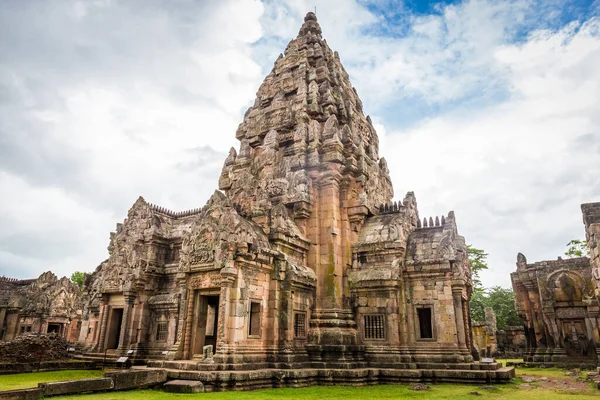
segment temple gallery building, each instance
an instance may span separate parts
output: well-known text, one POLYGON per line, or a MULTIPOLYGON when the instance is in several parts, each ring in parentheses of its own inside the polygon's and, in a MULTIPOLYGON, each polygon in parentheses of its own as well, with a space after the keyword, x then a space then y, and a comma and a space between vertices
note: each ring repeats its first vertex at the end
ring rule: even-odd
POLYGON ((231 149, 223 165, 217 190, 202 208, 177 212, 151 204, 140 196, 110 236, 109 256, 85 282, 85 304, 78 343, 89 353, 123 354, 131 349, 138 360, 159 360, 158 366, 181 359, 199 369, 225 370, 377 367, 413 370, 444 369, 457 379, 468 370, 472 379, 506 380, 515 374, 512 369, 501 369, 495 364, 484 366, 474 362, 469 307, 472 284, 464 237, 458 233, 455 214, 424 218, 419 215, 415 195, 409 191, 400 202, 395 200, 386 160, 379 156, 378 136, 337 54, 328 47, 314 13, 307 14, 296 38, 291 40, 260 87, 235 134, 240 147, 231 149))

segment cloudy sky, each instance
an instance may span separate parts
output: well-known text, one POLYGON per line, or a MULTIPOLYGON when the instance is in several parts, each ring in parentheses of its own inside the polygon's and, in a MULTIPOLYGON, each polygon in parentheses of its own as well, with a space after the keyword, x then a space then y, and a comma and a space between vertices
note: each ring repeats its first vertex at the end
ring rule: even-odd
POLYGON ((261 82, 288 41, 295 37, 306 12, 315 9, 328 44, 338 52, 381 136, 381 154, 388 159, 397 199, 415 190, 421 216, 440 215, 455 210, 460 231, 473 246, 487 250, 491 269, 483 274, 484 284, 510 286, 509 272, 514 271, 517 252, 522 252, 532 261, 557 258, 571 238, 584 238, 580 204, 600 200, 600 1, 525 0, 497 1, 290 0, 286 1, 130 0, 41 1, 4 0, 0 6, 0 274, 27 279, 50 269, 63 276, 76 270, 92 271, 107 255, 108 236, 138 196, 176 211, 202 206, 216 187, 221 166, 229 148, 236 145, 235 130, 261 82))

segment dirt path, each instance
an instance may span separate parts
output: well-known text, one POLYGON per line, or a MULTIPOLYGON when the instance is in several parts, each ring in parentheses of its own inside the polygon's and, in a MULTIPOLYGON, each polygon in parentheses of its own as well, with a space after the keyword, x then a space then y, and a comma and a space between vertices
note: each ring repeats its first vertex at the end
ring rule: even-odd
POLYGON ((523 379, 523 383, 518 386, 519 389, 527 390, 536 388, 537 387, 547 389, 559 390, 560 391, 576 393, 596 393, 591 388, 589 382, 584 380, 577 380, 576 377, 568 376, 559 378, 555 377, 545 377, 523 374, 519 374, 519 378, 523 379))

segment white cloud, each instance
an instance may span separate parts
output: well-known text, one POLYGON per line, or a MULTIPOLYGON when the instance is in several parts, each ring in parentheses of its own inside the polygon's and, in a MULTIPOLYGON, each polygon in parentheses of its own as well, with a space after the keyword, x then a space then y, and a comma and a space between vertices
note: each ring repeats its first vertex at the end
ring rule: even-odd
POLYGON ((500 104, 464 114, 449 114, 427 121, 408 131, 387 134, 387 147, 382 151, 388 158, 395 186, 415 190, 422 210, 432 210, 439 213, 450 207, 456 210, 460 230, 472 244, 488 251, 491 270, 483 273, 484 283, 510 286, 509 273, 513 271, 517 252, 521 251, 532 261, 555 258, 564 252, 566 243, 573 238, 582 238, 584 234, 579 207, 580 203, 600 200, 600 125, 597 111, 600 107, 600 70, 594 67, 600 64, 600 36, 598 30, 600 20, 592 19, 576 30, 569 26, 557 32, 536 32, 522 45, 504 45, 496 47, 494 54, 499 66, 504 68, 511 90, 511 97, 500 104), (406 174, 401 171, 419 171, 415 174, 406 174))
POLYGON ((408 190, 415 190, 423 216, 455 209, 460 229, 470 243, 489 252, 491 271, 484 274, 484 283, 508 285, 518 250, 533 260, 559 256, 568 240, 584 236, 578 204, 600 199, 599 72, 600 31, 597 17, 556 30, 542 29, 559 21, 560 3, 472 1, 438 7, 435 14, 414 16, 404 6, 393 10, 394 21, 365 7, 365 1, 260 1, 178 2, 177 7, 157 1, 120 2, 104 1, 64 3, 62 7, 41 2, 15 2, 3 7, 0 17, 0 116, 0 274, 30 277, 50 268, 66 274, 73 270, 91 270, 105 257, 108 235, 140 193, 150 201, 176 210, 201 206, 216 187, 219 172, 229 146, 236 145, 235 130, 261 81, 289 40, 296 36, 304 15, 316 5, 318 18, 330 47, 337 50, 381 136, 381 154, 388 159, 398 199, 408 190))

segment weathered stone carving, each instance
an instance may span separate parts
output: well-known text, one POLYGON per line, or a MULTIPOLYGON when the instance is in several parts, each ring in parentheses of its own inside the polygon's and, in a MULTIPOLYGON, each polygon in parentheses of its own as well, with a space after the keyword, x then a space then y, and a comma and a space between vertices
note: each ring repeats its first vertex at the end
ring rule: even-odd
POLYGON ((25 280, 17 280, 0 277, 0 340, 10 341, 19 335, 28 332, 46 333, 51 332, 57 333, 61 337, 71 342, 77 339, 76 334, 71 332, 71 324, 76 325, 80 317, 77 313, 81 306, 81 292, 78 286, 65 277, 59 279, 52 272, 48 271, 40 275, 37 279, 25 280))
POLYGON ((515 292, 517 312, 524 322, 527 347, 524 357, 526 361, 568 363, 580 364, 584 363, 597 364, 598 327, 597 323, 598 305, 594 297, 594 287, 588 258, 559 259, 552 261, 545 261, 529 264, 523 254, 519 253, 517 259, 517 271, 511 274, 512 283, 515 292))

